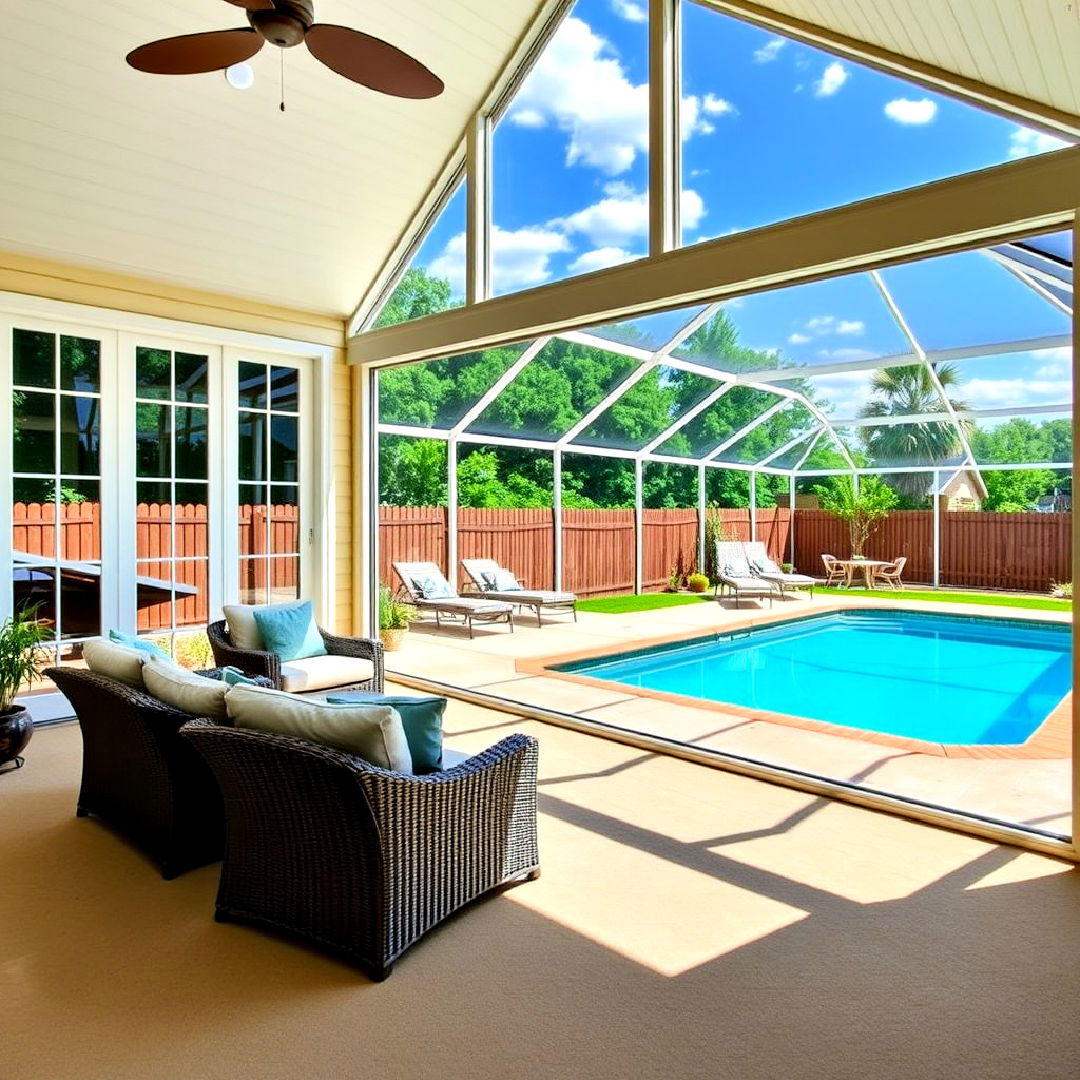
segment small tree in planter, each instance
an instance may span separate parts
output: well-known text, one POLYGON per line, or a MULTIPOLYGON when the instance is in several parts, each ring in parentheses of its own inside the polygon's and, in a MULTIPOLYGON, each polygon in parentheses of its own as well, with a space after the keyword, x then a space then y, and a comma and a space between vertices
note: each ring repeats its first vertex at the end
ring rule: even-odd
POLYGON ((715 585, 719 580, 719 568, 717 564, 716 549, 717 542, 732 539, 728 532, 726 524, 723 519, 721 508, 714 502, 707 507, 705 515, 705 563, 704 572, 710 583, 715 585))
POLYGON ((391 590, 386 584, 380 584, 379 603, 379 621, 380 637, 386 651, 397 651, 401 646, 403 638, 409 627, 419 616, 418 609, 413 605, 396 599, 391 590))
POLYGON ((4 621, 0 628, 0 767, 14 761, 16 769, 22 765, 21 753, 29 741, 34 729, 28 709, 15 705, 14 699, 20 688, 38 678, 46 662, 45 654, 38 647, 46 635, 46 631, 36 620, 37 607, 25 609, 4 621))
POLYGON ((821 485, 815 488, 822 509, 847 522, 849 529, 852 559, 864 558, 864 548, 869 536, 897 503, 897 494, 876 476, 870 475, 861 479, 857 495, 853 477, 849 476, 837 477, 829 486, 821 485))

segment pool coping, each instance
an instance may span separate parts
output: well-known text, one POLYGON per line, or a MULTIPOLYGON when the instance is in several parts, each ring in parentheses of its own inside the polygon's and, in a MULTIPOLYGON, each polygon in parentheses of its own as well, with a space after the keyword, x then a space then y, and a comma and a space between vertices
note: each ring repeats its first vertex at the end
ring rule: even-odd
POLYGON ((906 750, 913 753, 956 759, 1063 759, 1071 756, 1072 690, 1067 693, 1032 734, 1022 744, 948 744, 852 728, 814 719, 639 687, 555 669, 555 665, 608 656, 623 655, 661 645, 691 641, 715 634, 723 635, 775 623, 791 623, 823 615, 855 611, 877 612, 891 611, 973 617, 1010 622, 1068 624, 1069 617, 1055 617, 1058 613, 1038 613, 1042 617, 1030 618, 1031 612, 987 613, 982 606, 976 612, 973 605, 943 604, 913 606, 909 601, 887 601, 883 599, 866 604, 815 603, 813 612, 793 613, 748 609, 745 618, 705 632, 683 630, 634 642, 631 648, 610 643, 573 652, 516 660, 515 669, 522 674, 552 678, 606 690, 617 688, 628 695, 735 716, 745 719, 794 728, 906 750))

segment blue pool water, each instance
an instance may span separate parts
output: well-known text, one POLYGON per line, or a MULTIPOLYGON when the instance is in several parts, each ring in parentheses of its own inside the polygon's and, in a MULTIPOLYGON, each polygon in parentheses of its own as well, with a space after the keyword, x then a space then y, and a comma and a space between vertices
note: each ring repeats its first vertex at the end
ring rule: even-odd
POLYGON ((914 613, 852 612, 809 617, 761 628, 725 633, 626 654, 561 664, 557 669, 639 687, 815 719, 850 727, 949 744, 1013 744, 1025 742, 1072 686, 1069 627, 1024 621, 914 613))

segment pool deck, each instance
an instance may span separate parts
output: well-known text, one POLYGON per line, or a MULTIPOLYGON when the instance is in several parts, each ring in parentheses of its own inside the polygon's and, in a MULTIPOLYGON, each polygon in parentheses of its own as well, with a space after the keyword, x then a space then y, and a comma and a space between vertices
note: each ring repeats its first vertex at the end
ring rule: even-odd
POLYGON ((697 702, 675 695, 642 694, 634 688, 544 670, 546 665, 563 659, 622 651, 649 643, 682 639, 804 615, 849 609, 906 610, 1065 624, 1072 621, 1067 613, 873 597, 850 597, 818 589, 812 599, 800 594, 759 609, 753 601, 738 609, 731 600, 615 615, 580 612, 576 623, 561 615, 550 615, 541 629, 526 617, 511 635, 504 627, 477 625, 473 641, 461 628, 424 621, 414 625, 401 651, 387 654, 388 677, 409 686, 440 683, 625 729, 871 787, 878 790, 1053 831, 1067 831, 1070 806, 1071 705, 1068 697, 1023 747, 945 747, 716 703, 697 702))

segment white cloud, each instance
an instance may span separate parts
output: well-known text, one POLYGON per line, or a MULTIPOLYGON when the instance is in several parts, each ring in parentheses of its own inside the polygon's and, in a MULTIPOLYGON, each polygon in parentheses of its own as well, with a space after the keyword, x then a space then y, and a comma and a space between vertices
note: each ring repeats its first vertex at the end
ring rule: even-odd
POLYGON ((841 320, 836 323, 835 332, 839 334, 852 335, 861 335, 865 329, 865 325, 863 321, 859 320, 841 320))
MULTIPOLYGON (((975 378, 964 383, 961 389, 963 399, 974 408, 986 408, 1063 403, 1071 400, 1071 383, 1068 379, 1060 380, 995 379, 975 378)), ((1030 417, 1037 423, 1040 417, 1030 417)))
MULTIPOLYGON (((633 83, 609 42, 578 17, 565 19, 541 55, 510 108, 507 122, 526 128, 554 127, 567 136, 565 159, 567 165, 584 164, 612 177, 627 171, 648 148, 648 83, 633 83)), ((683 140, 715 130, 714 125, 702 118, 702 111, 714 116, 735 114, 734 106, 719 97, 688 95, 682 99, 680 114, 683 140)), ((644 8, 633 0, 612 0, 628 7, 644 8)))
MULTIPOLYGON (((494 226, 491 232, 493 277, 500 291, 505 292, 541 284, 551 278, 553 273, 550 263, 551 256, 573 250, 563 233, 543 227, 528 227, 516 230, 506 230, 494 226)), ((449 240, 441 253, 428 266, 428 273, 449 280, 453 294, 461 296, 465 289, 465 264, 466 242, 464 233, 459 233, 449 240)))
MULTIPOLYGON (((595 248, 617 248, 625 250, 631 247, 634 240, 648 236, 649 214, 647 193, 634 191, 623 183, 605 185, 605 198, 568 216, 549 221, 546 227, 560 229, 567 233, 585 235, 595 248)), ((683 224, 686 229, 695 229, 705 214, 704 204, 699 194, 691 189, 683 189, 680 211, 683 224)))
POLYGON ((702 99, 701 106, 704 112, 713 115, 719 115, 734 114, 738 112, 735 107, 731 102, 710 93, 706 93, 702 99))
POLYGON ((834 373, 813 378, 812 383, 813 390, 818 397, 827 400, 828 406, 823 410, 831 417, 844 420, 855 418, 860 408, 866 403, 871 391, 872 371, 858 371, 834 373))
POLYGON ((825 69, 820 79, 814 83, 814 96, 819 97, 828 97, 836 93, 848 79, 848 70, 838 61, 833 61, 825 69))
POLYGON ((806 328, 816 333, 829 333, 836 321, 835 316, 829 315, 824 316, 816 316, 807 321, 806 328))
POLYGON ((753 52, 753 59, 759 63, 767 63, 776 59, 779 53, 786 43, 786 39, 775 37, 753 52))
POLYGON ((913 99, 897 98, 889 101, 884 107, 884 112, 887 117, 898 123, 906 125, 922 125, 930 122, 935 118, 938 108, 936 102, 928 98, 913 99))
POLYGON ((1009 157, 1014 158, 1028 157, 1061 149, 1069 145, 1065 140, 1044 132, 1040 132, 1030 128, 1018 126, 1010 136, 1009 157))
POLYGON ((603 247, 585 252, 568 265, 571 273, 584 273, 604 269, 630 261, 640 256, 617 247, 603 247))
POLYGON ((648 17, 647 7, 643 4, 638 3, 633 0, 612 0, 612 8, 616 14, 627 21, 635 23, 642 23, 647 21, 648 17))
POLYGON ((787 339, 790 344, 797 345, 801 345, 809 343, 812 339, 810 336, 798 332, 794 332, 787 339))

